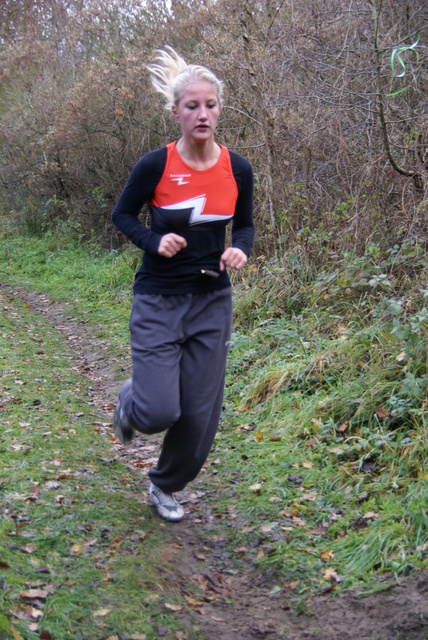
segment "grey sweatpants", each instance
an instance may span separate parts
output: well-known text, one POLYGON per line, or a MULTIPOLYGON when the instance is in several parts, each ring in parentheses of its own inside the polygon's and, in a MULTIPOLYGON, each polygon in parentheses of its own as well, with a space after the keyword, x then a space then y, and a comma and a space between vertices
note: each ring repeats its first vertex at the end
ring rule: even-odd
POLYGON ((231 288, 198 294, 169 295, 135 294, 130 321, 133 372, 132 383, 124 383, 119 394, 121 404, 127 417, 136 429, 147 434, 166 431, 159 459, 156 466, 150 470, 149 475, 153 483, 166 492, 174 492, 182 489, 197 476, 209 453, 216 433, 222 407, 226 361, 232 325, 232 309, 231 288))

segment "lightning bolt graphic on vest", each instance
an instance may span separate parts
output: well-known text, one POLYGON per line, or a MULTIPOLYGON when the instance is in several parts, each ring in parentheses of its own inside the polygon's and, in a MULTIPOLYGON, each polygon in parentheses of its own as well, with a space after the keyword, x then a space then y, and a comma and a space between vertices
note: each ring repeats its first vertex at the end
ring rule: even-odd
POLYGON ((162 208, 166 210, 175 210, 192 209, 189 225, 193 225, 207 222, 211 222, 230 218, 233 216, 214 214, 203 214, 203 212, 207 199, 205 195, 201 195, 194 198, 163 207, 162 208))

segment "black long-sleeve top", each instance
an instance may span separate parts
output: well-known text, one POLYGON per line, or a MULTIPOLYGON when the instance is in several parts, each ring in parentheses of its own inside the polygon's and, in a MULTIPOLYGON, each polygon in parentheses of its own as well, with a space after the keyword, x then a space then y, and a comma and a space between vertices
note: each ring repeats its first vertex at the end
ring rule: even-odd
POLYGON ((166 146, 146 154, 136 164, 113 210, 112 217, 114 224, 138 247, 144 251, 142 264, 135 278, 134 293, 180 294, 185 293, 197 293, 229 287, 230 281, 225 269, 216 280, 203 275, 202 270, 219 271, 220 258, 225 248, 225 230, 228 223, 232 220, 232 246, 240 249, 249 257, 254 238, 253 211, 253 175, 251 166, 246 159, 222 146, 220 156, 216 164, 208 170, 198 171, 188 166, 181 158, 176 148, 176 143, 172 142, 166 146), (161 237, 171 231, 187 239, 187 246, 170 259, 157 254, 161 237), (149 203, 151 218, 150 229, 139 218, 144 203, 149 203))

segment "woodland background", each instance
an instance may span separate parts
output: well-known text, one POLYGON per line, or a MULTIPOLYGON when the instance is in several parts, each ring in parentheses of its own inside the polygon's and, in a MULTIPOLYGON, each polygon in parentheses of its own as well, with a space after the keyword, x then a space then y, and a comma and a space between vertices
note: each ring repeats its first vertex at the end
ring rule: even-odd
POLYGON ((253 625, 276 614, 277 637, 301 637, 314 625, 314 637, 351 638, 357 618, 360 638, 421 638, 427 631, 428 496, 428 154, 428 0, 69 0, 0 0, 0 409, 2 418, 0 480, 0 570, 0 638, 115 638, 225 638, 224 629, 247 629, 240 637, 261 637, 267 628, 253 625), (143 470, 150 465, 154 449, 135 449, 135 470, 124 466, 129 454, 111 441, 111 417, 119 385, 130 368, 128 325, 134 275, 141 255, 111 224, 112 209, 138 157, 181 134, 151 86, 145 66, 163 45, 172 45, 187 61, 207 65, 225 82, 225 98, 218 130, 218 140, 250 159, 254 169, 256 243, 247 268, 231 274, 234 296, 234 328, 229 355, 222 422, 210 458, 177 538, 142 504, 143 470), (309 601, 313 594, 349 591, 371 599, 335 599, 339 614, 330 627, 333 600, 309 601), (219 574, 212 599, 203 576, 219 574), (202 632, 189 628, 189 608, 202 632), (405 597, 389 589, 401 579, 405 597), (374 628, 373 611, 386 622, 374 628), (199 574, 189 582, 190 566, 199 574), (388 589, 381 608, 380 590, 388 589))
POLYGON ((256 258, 277 259, 294 251, 301 265, 328 262, 347 251, 365 252, 369 244, 381 252, 395 246, 424 247, 427 238, 428 132, 427 1, 421 0, 189 0, 1 0, 0 9, 0 206, 3 226, 39 234, 53 229, 95 240, 107 248, 118 248, 124 240, 112 227, 109 214, 135 162, 144 153, 179 135, 176 125, 150 86, 145 65, 151 61, 155 49, 169 43, 189 61, 206 65, 225 81, 225 101, 218 133, 219 140, 251 160, 256 177, 255 216, 257 231, 256 258))

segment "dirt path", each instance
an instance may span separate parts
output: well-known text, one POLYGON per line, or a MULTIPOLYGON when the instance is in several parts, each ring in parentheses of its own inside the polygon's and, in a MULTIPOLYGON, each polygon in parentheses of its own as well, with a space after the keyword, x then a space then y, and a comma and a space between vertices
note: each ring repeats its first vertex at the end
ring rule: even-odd
MULTIPOLYGON (((233 559, 225 550, 226 535, 212 513, 209 490, 203 485, 203 474, 199 480, 180 496, 186 507, 188 514, 184 521, 175 525, 158 522, 170 537, 170 557, 166 556, 168 571, 167 578, 172 587, 180 590, 189 605, 188 613, 179 612, 185 617, 190 629, 188 639, 199 629, 210 640, 257 640, 261 638, 295 640, 351 640, 428 640, 428 573, 419 573, 405 579, 398 585, 380 593, 362 597, 350 594, 335 597, 330 593, 307 600, 301 614, 297 616, 292 592, 278 588, 281 584, 279 580, 255 567, 249 559, 233 559), (204 596, 198 601, 192 598, 189 586, 194 582, 204 596)), ((111 357, 108 345, 97 339, 86 324, 68 315, 66 308, 52 302, 45 296, 15 288, 9 290, 11 295, 23 300, 56 328, 70 345, 73 363, 88 380, 88 392, 94 405, 98 406, 106 422, 110 420, 120 382, 130 374, 130 359, 119 362, 111 357)), ((139 436, 127 450, 115 442, 107 427, 103 435, 111 440, 113 454, 127 464, 145 473, 156 457, 157 445, 139 436)), ((166 637, 167 630, 160 628, 156 631, 159 638, 166 637)))

